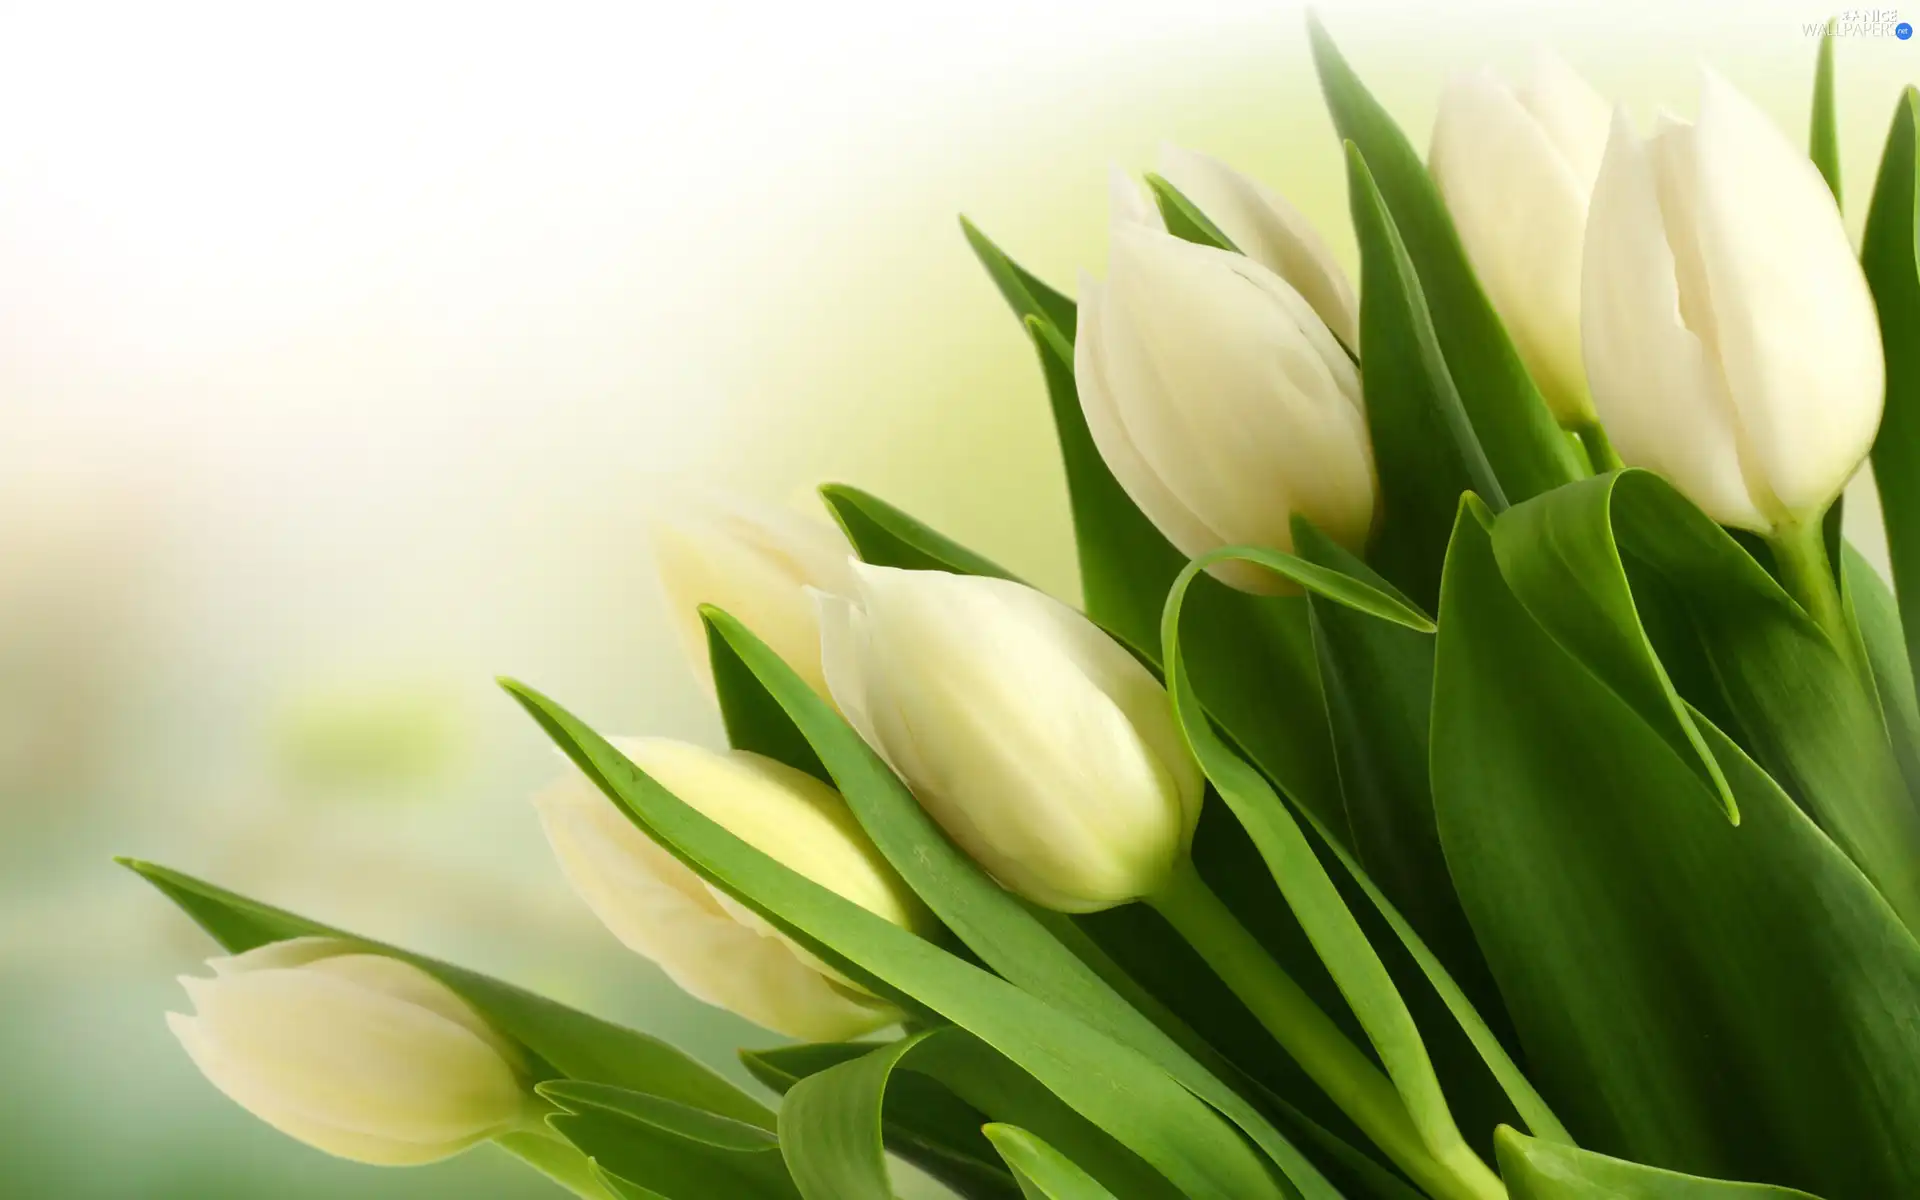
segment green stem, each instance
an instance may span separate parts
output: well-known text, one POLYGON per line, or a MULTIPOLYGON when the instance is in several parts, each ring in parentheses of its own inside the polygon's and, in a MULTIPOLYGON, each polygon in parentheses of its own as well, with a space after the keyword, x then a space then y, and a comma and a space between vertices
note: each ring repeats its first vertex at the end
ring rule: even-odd
POLYGON ((1597 475, 1622 468, 1626 465, 1612 445, 1600 421, 1594 420, 1577 424, 1570 429, 1580 440, 1587 453, 1590 462, 1597 475))
POLYGON ((1769 539, 1780 584, 1827 635, 1837 651, 1857 672, 1865 673, 1866 667, 1860 658, 1826 545, 1823 520, 1816 518, 1797 525, 1783 525, 1769 539))
POLYGON ((1428 1148, 1392 1081, 1285 972, 1215 894, 1188 861, 1175 874, 1166 887, 1147 900, 1201 956, 1308 1075, 1398 1167, 1433 1197, 1443 1200, 1505 1200, 1507 1192, 1490 1170, 1469 1152, 1472 1163, 1448 1168, 1428 1148))

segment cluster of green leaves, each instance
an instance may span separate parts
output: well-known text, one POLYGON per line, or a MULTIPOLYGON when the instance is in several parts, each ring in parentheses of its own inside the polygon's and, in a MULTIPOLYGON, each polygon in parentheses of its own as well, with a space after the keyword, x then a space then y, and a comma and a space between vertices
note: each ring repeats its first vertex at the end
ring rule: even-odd
MULTIPOLYGON (((1633 470, 1594 476, 1527 376, 1414 149, 1316 25, 1313 51, 1346 155, 1363 271, 1359 354, 1385 516, 1363 562, 1300 521, 1293 553, 1235 546, 1189 564, 1133 505, 1094 449, 1073 386, 1074 303, 1019 266, 970 224, 965 233, 1036 347, 1065 462, 1087 614, 1166 680, 1181 726, 1213 789, 1194 849, 1197 867, 1289 974, 1383 1070, 1435 1160, 1488 1159, 1515 1200, 1873 1200, 1920 1191, 1920 710, 1913 687, 1920 625, 1920 96, 1902 97, 1875 190, 1863 253, 1888 348, 1888 413, 1875 451, 1899 596, 1838 545, 1852 645, 1836 645, 1776 583, 1767 561, 1656 478, 1633 470), (1261 598, 1225 588, 1204 569, 1228 556, 1282 575, 1300 594, 1261 598)), ((786 868, 685 805, 564 708, 519 683, 507 687, 589 778, 664 849, 838 971, 909 1013, 908 1033, 891 1042, 792 1046, 743 1054, 752 1075, 785 1098, 776 1112, 666 1045, 454 967, 381 946, 433 972, 525 1048, 553 1114, 550 1135, 513 1134, 506 1147, 586 1197, 889 1199, 888 1152, 981 1200, 1415 1200, 1424 1193, 1307 1080, 1163 922, 1143 905, 1075 918, 1039 911, 1006 892, 949 842, 883 760, 747 627, 711 608, 703 613, 729 741, 827 780, 945 929, 933 942, 896 927, 786 868)), ((834 484, 822 496, 861 557, 880 565, 1008 577, 1001 567, 872 495, 834 484)), ((231 951, 329 929, 164 869, 132 863, 231 951)), ((1170 233, 1232 252, 1233 246, 1189 199, 1150 178, 1170 233)), ((1838 194, 1829 45, 1817 84, 1814 154, 1838 194)))

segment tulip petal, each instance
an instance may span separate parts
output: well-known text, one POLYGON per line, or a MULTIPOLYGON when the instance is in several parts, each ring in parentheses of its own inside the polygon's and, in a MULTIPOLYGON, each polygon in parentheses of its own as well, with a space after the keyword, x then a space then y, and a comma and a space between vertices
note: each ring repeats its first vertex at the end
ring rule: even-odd
POLYGON ((722 1007, 777 1033, 808 1040, 841 1040, 862 1035, 898 1020, 897 1011, 851 998, 799 958, 785 941, 743 926, 726 913, 697 875, 652 841, 583 778, 571 776, 540 795, 535 801, 545 832, 573 889, 615 937, 631 950, 656 963, 682 990, 704 1002, 722 1007))
MULTIPOLYGON (((1074 350, 1075 383, 1088 430, 1106 465, 1128 495, 1161 533, 1189 558, 1228 543, 1162 482, 1140 453, 1119 413, 1105 375, 1104 350, 1108 340, 1104 288, 1083 274, 1077 335, 1074 350)), ((1120 337, 1132 336, 1124 329, 1117 332, 1120 337)))
POLYGON ((1115 224, 1125 223, 1142 225, 1157 230, 1165 230, 1164 221, 1156 205, 1142 184, 1116 165, 1109 167, 1109 206, 1110 220, 1115 224))
POLYGON ((1653 157, 1622 111, 1618 114, 1590 207, 1584 251, 1582 315, 1583 353, 1594 402, 1616 448, 1625 462, 1661 472, 1718 522, 1761 530, 1770 524, 1749 493, 1740 462, 1735 421, 1715 363, 1700 338, 1683 318, 1683 304, 1697 288, 1682 281, 1674 247, 1670 247, 1653 157))
POLYGON ((1302 213, 1283 197, 1214 158, 1171 144, 1162 144, 1159 155, 1161 174, 1201 209, 1244 254, 1272 270, 1304 298, 1322 322, 1348 347, 1358 348, 1358 302, 1352 284, 1324 240, 1302 213))
POLYGON ((1064 911, 1093 911, 1139 897, 1160 884, 1183 854, 1197 802, 1181 794, 1185 784, 1198 796, 1197 776, 1168 766, 1152 751, 1122 708, 1076 660, 1084 655, 1115 656, 1098 667, 1109 678, 1136 671, 1158 686, 1126 652, 1058 602, 1012 581, 862 566, 859 571, 882 686, 874 690, 880 736, 892 747, 910 739, 922 770, 910 780, 918 798, 955 841, 1001 882, 1037 902, 1064 911), (1087 632, 1076 641, 1061 638, 1062 625, 1077 621, 1087 632))
POLYGON ((1297 511, 1349 548, 1361 545, 1372 522, 1374 480, 1357 370, 1300 295, 1272 272, 1243 256, 1129 228, 1114 231, 1110 276, 1103 298, 1101 356, 1106 384, 1121 422, 1151 473, 1191 511, 1204 514, 1223 544, 1251 544, 1284 550, 1291 549, 1291 516, 1297 511))
POLYGON ((1799 519, 1825 507, 1864 458, 1878 429, 1884 390, 1884 366, 1875 307, 1829 188, 1805 153, 1792 145, 1754 105, 1721 77, 1708 70, 1703 77, 1699 121, 1694 137, 1697 234, 1703 270, 1714 301, 1720 363, 1742 427, 1752 472, 1765 479, 1781 510, 1799 519))
MULTIPOLYGON (((1455 76, 1442 98, 1430 149, 1430 166, 1474 268, 1528 368, 1562 423, 1592 419, 1580 347, 1581 257, 1592 175, 1584 175, 1556 141, 1555 134, 1512 92, 1488 71, 1455 76)), ((1553 114, 1556 123, 1573 123, 1572 104, 1562 101, 1553 114)), ((1606 125, 1605 105, 1592 96, 1599 109, 1599 132, 1604 140, 1606 125)))

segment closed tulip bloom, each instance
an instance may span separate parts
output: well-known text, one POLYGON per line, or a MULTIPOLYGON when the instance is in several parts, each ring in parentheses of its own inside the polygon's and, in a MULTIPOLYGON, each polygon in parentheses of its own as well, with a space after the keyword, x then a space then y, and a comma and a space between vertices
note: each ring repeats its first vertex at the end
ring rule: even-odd
POLYGON ((1665 475, 1707 513, 1722 523, 1768 534, 1805 524, 1827 508, 1867 453, 1877 430, 1883 402, 1884 369, 1875 308, 1833 199, 1817 169, 1745 97, 1710 71, 1704 78, 1697 125, 1664 118, 1653 138, 1639 138, 1623 114, 1617 115, 1589 217, 1584 269, 1583 324, 1586 366, 1598 412, 1623 460, 1665 475))
MULTIPOLYGON (((1082 281, 1075 357, 1075 380, 1091 435, 1110 470, 1138 507, 1179 550, 1192 557, 1225 545, 1249 544, 1284 550, 1292 548, 1291 517, 1298 512, 1349 549, 1362 549, 1373 519, 1376 480, 1358 370, 1312 307, 1283 278, 1248 257, 1186 242, 1140 225, 1121 222, 1113 229, 1107 282, 1082 281)), ((1248 591, 1285 590, 1273 576, 1242 562, 1217 563, 1214 575, 1248 591)))
POLYGON ((819 638, 813 607, 804 589, 845 587, 850 547, 835 527, 775 508, 732 507, 689 511, 654 523, 654 554, 675 624, 697 673, 711 689, 712 675, 704 625, 697 612, 701 604, 713 604, 743 622, 820 694, 826 695, 818 653, 819 638))
POLYGON ((1046 907, 1069 912, 1096 911, 1155 893, 1186 858, 1202 799, 1202 775, 1181 738, 1166 691, 1139 662, 1079 613, 1024 585, 1004 580, 856 565, 857 589, 852 597, 821 596, 824 660, 834 694, 847 718, 908 783, 924 807, 963 850, 1005 886, 1046 907))
POLYGON ((1160 174, 1186 197, 1243 253, 1275 273, 1299 294, 1334 335, 1350 348, 1358 348, 1358 302, 1351 284, 1329 248, 1304 215, 1282 196, 1210 156, 1172 145, 1162 145, 1159 156, 1160 174))
POLYGON ((1486 70, 1455 77, 1442 95, 1430 149, 1430 167, 1477 275, 1558 420, 1571 427, 1591 423, 1594 417, 1583 368, 1580 315, 1582 258, 1589 200, 1608 139, 1609 105, 1558 57, 1542 52, 1522 81, 1511 87, 1486 70))
MULTIPOLYGON (((651 960, 687 993, 786 1036, 815 1041, 845 1040, 900 1021, 900 1011, 843 979, 730 896, 711 887, 633 824, 606 796, 578 773, 571 773, 534 802, 548 837, 571 886, 624 945, 651 960)), ((755 848, 880 917, 920 933, 933 929, 933 918, 865 836, 840 795, 811 776, 749 751, 718 752, 664 738, 620 741, 619 748, 657 783, 755 848)))
POLYGON ((410 1165, 440 1160, 486 1139, 536 1123, 537 1113, 519 1052, 453 991, 416 966, 329 938, 304 938, 267 945, 236 957, 210 960, 213 978, 182 977, 195 1015, 168 1014, 168 1024, 203 1074, 232 1099, 281 1132, 336 1156, 377 1165, 410 1165))

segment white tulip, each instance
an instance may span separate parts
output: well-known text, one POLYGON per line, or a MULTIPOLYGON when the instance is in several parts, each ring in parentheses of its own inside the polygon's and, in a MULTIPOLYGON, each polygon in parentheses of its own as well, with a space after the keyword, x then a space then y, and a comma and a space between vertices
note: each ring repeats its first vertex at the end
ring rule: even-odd
POLYGON ((1558 419, 1569 427, 1592 423, 1594 416, 1582 365, 1580 319, 1582 258, 1588 203, 1607 143, 1609 109, 1605 100, 1558 58, 1542 51, 1524 80, 1511 87, 1486 70, 1454 77, 1442 95, 1430 148, 1430 167, 1480 281, 1512 337, 1520 355, 1558 419))
POLYGON ((277 1130, 336 1156, 378 1165, 408 1165, 441 1160, 485 1139, 537 1124, 538 1115, 519 1052, 451 989, 413 965, 329 938, 303 938, 264 946, 238 957, 210 959, 214 978, 182 977, 196 1014, 168 1014, 168 1024, 203 1074, 232 1099, 277 1130))
POLYGON ((1009 581, 856 565, 858 588, 852 597, 821 596, 824 662, 836 700, 852 724, 910 785, 921 803, 961 848, 1008 888, 1057 911, 1095 911, 1154 894, 1185 860, 1202 799, 1202 777, 1180 734, 1165 690, 1129 653, 1077 612, 1024 585, 1009 581))
POLYGON ((657 566, 683 646, 698 675, 712 688, 712 674, 705 629, 697 611, 702 604, 713 604, 740 620, 824 697, 826 691, 819 663, 819 637, 812 604, 804 592, 807 587, 845 587, 850 547, 835 527, 775 508, 747 508, 736 503, 728 507, 692 510, 654 524, 653 541, 657 566))
MULTIPOLYGON (((534 801, 548 838, 571 885, 607 928, 627 947, 656 963, 685 992, 786 1036, 815 1041, 846 1040, 900 1021, 901 1012, 843 979, 748 909, 708 884, 651 839, 584 777, 573 771, 534 801)), ((718 752, 665 739, 620 740, 618 747, 657 783, 737 836, 802 875, 895 924, 923 933, 933 928, 933 918, 866 837, 839 794, 811 776, 749 751, 718 752)))
POLYGON ((1209 156, 1170 144, 1160 149, 1160 174, 1186 197, 1243 253, 1275 273, 1304 298, 1321 320, 1347 347, 1358 349, 1358 303, 1352 286, 1327 244, 1299 210, 1280 195, 1209 156))
POLYGON ((1623 460, 1659 472, 1721 523, 1769 533, 1803 524, 1824 510, 1864 458, 1875 436, 1883 404, 1884 370, 1875 307, 1827 185, 1803 152, 1789 143, 1747 99, 1710 71, 1704 78, 1697 126, 1664 117, 1652 139, 1638 138, 1624 114, 1617 114, 1589 217, 1584 266, 1583 324, 1586 366, 1598 412, 1623 460))
MULTIPOLYGON (((1178 549, 1192 557, 1225 545, 1249 544, 1291 550, 1291 516, 1299 512, 1341 544, 1358 551, 1369 533, 1374 511, 1376 480, 1358 370, 1312 307, 1286 281, 1248 257, 1189 243, 1134 223, 1118 222, 1112 232, 1108 282, 1082 280, 1075 358, 1076 385, 1090 432, 1110 470, 1138 507, 1178 549)), ((1273 575, 1243 563, 1227 562, 1215 566, 1214 575, 1246 591, 1284 591, 1273 575)))

